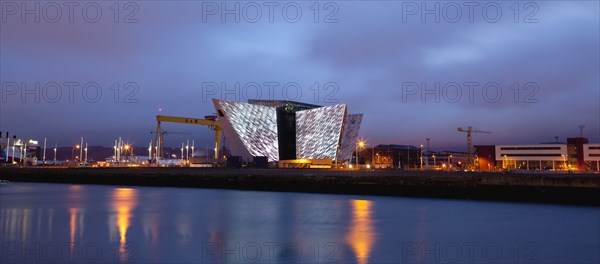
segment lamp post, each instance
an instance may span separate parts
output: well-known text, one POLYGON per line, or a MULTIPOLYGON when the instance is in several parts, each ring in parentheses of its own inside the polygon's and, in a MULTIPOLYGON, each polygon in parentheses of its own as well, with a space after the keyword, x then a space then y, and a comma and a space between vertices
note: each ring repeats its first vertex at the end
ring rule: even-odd
POLYGON ((423 144, 420 144, 419 155, 420 153, 420 167, 422 170, 423 166, 423 154, 422 156, 423 152, 422 154, 423 150, 423 144))
POLYGON ((56 163, 57 149, 57 145, 56 142, 53 151, 54 149, 54 163, 56 163))
POLYGON ((27 153, 27 144, 25 143, 23 147, 22 158, 22 165, 25 166, 26 162, 25 164, 27 153))
POLYGON ((371 164, 373 164, 374 166, 375 161, 375 157, 374 146, 372 149, 372 155, 371 164))
POLYGON ((432 155, 433 161, 434 159, 433 165, 435 169, 436 163, 436 159, 435 155, 432 155))
POLYGON ((10 147, 10 139, 8 136, 7 139, 6 154, 5 161, 8 162, 9 151, 10 147))
POLYGON ((84 164, 87 164, 88 150, 88 144, 86 141, 85 150, 84 148, 85 152, 85 155, 84 164))
POLYGON ((128 144, 127 143, 124 147, 125 151, 126 161, 127 163, 129 159, 128 158, 131 146, 128 144))
POLYGON ((14 163, 15 149, 15 147, 16 141, 13 141, 12 154, 12 163, 14 163))
POLYGON ((149 144, 148 151, 148 156, 149 164, 152 158, 152 139, 149 144))
POLYGON ((189 159, 189 140, 187 140, 186 145, 186 161, 190 160, 189 159))
POLYGON ((46 160, 46 136, 44 139, 43 155, 43 162, 41 163, 45 164, 46 160))
POLYGON ((81 163, 81 159, 83 156, 83 137, 81 137, 80 142, 80 147, 81 145, 80 149, 80 153, 79 158, 80 156, 79 160, 81 163))
POLYGON ((80 145, 78 144, 76 144, 72 149, 72 158, 73 162, 76 162, 75 149, 80 149, 80 145))
POLYGON ((357 168, 359 167, 358 162, 358 149, 359 147, 362 148, 365 146, 365 142, 361 140, 362 141, 358 141, 358 144, 357 142, 355 153, 356 151, 356 164, 357 168))

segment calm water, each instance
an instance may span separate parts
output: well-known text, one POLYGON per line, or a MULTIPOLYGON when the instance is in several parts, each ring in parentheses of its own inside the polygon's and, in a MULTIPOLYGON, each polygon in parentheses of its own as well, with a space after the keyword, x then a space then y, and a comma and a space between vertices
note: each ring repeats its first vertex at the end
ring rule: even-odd
POLYGON ((600 263, 600 208, 586 207, 431 199, 418 199, 368 196, 262 192, 225 190, 144 187, 122 188, 111 186, 11 183, 0 186, 0 250, 2 263, 69 262, 173 263, 178 262, 227 263, 419 263, 427 262, 492 263, 600 263))

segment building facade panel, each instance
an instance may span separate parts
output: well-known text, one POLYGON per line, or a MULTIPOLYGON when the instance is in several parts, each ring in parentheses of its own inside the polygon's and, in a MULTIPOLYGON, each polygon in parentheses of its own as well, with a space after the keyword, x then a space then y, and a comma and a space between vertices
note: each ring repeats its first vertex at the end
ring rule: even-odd
POLYGON ((539 144, 537 145, 499 145, 495 146, 495 154, 496 160, 510 159, 515 160, 528 160, 535 161, 539 160, 558 161, 562 161, 567 155, 567 144, 539 144))
POLYGON ((227 147, 231 148, 232 152, 239 153, 244 159, 248 161, 255 156, 264 156, 268 157, 269 161, 278 161, 278 154, 276 112, 276 108, 255 104, 235 102, 214 99, 215 105, 222 123, 226 123, 223 127, 227 147), (243 149, 240 149, 239 142, 243 145, 243 149))
POLYGON ((335 159, 337 154, 338 148, 340 141, 344 118, 346 115, 346 104, 339 104, 337 105, 329 106, 306 110, 296 112, 296 136, 298 159, 335 159))
POLYGON ((337 156, 337 160, 341 162, 348 161, 350 160, 357 144, 358 136, 359 131, 363 116, 362 114, 348 114, 345 120, 343 129, 342 138, 339 151, 337 156))
POLYGON ((586 161, 600 161, 600 144, 584 144, 583 147, 583 160, 586 161))
POLYGON ((567 144, 538 144, 536 145, 499 145, 495 146, 495 150, 496 166, 505 169, 542 170, 566 170, 572 167, 572 161, 569 160, 568 149, 567 144))

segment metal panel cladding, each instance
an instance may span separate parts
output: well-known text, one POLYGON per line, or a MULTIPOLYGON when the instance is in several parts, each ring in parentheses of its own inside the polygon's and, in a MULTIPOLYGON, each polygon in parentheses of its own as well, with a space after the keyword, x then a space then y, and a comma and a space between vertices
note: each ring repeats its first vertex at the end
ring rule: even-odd
POLYGON ((277 161, 279 156, 278 149, 278 140, 276 116, 276 108, 254 104, 234 102, 219 100, 218 101, 225 115, 247 150, 253 156, 266 156, 271 161, 277 161))
POLYGON ((363 116, 363 114, 349 114, 346 118, 344 125, 341 143, 341 147, 338 156, 338 161, 347 161, 351 159, 353 151, 355 150, 355 146, 357 143, 358 135, 363 116))
POLYGON ((298 158, 305 159, 333 159, 336 157, 338 145, 341 137, 342 127, 346 110, 346 104, 340 104, 329 106, 306 110, 296 112, 296 135, 298 158))

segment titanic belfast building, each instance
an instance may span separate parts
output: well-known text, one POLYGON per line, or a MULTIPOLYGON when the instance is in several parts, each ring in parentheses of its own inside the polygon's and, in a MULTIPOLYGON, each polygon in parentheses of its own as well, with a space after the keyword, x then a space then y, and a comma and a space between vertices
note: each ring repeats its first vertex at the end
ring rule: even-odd
POLYGON ((270 162, 275 161, 306 159, 321 159, 342 162, 350 160, 355 147, 363 114, 348 114, 347 104, 339 104, 328 106, 322 106, 291 101, 273 100, 250 100, 246 103, 212 99, 222 127, 226 147, 233 156, 241 156, 244 161, 252 161, 253 157, 262 156, 267 157, 270 162))

